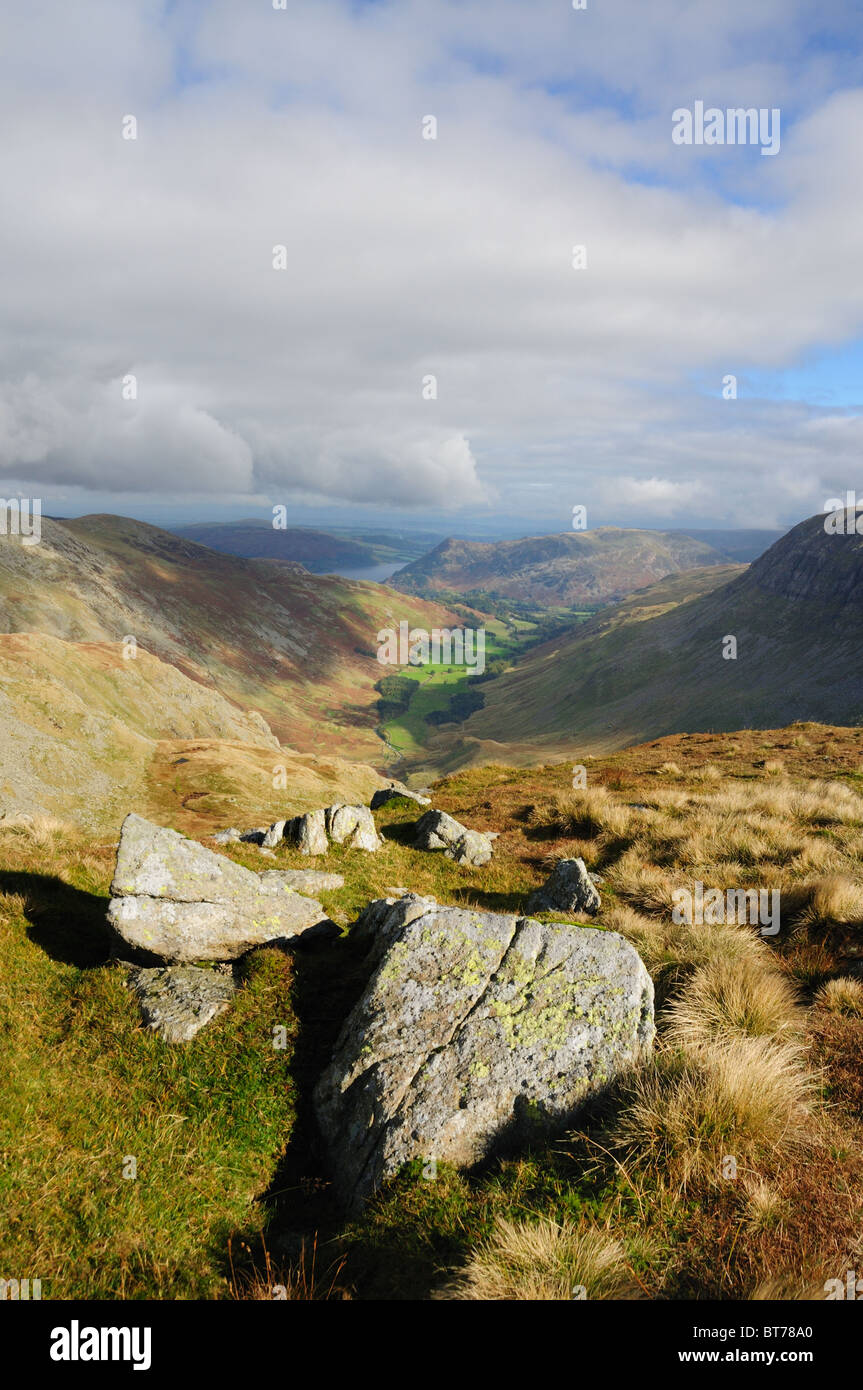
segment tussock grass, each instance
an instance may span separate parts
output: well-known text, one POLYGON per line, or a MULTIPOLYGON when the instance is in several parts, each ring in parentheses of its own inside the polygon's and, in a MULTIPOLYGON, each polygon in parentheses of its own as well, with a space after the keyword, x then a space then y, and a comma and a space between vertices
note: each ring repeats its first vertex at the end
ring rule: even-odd
POLYGON ((863 981, 851 978, 843 977, 829 981, 819 989, 815 996, 814 1003, 820 1008, 834 1014, 863 1019, 863 981))
POLYGON ((814 1086, 804 1067, 799 1046, 765 1037, 743 1037, 684 1049, 668 1046, 659 1049, 655 1063, 634 1073, 620 1113, 610 1130, 611 1140, 630 1163, 662 1173, 664 1182, 684 1188, 694 1180, 719 1181, 721 1159, 731 1154, 739 1166, 775 1159, 777 1150, 810 1141, 810 1103, 814 1086))
POLYGON ((532 811, 530 822, 533 828, 553 831, 562 836, 574 836, 589 839, 602 835, 617 837, 626 835, 634 818, 630 809, 604 787, 561 792, 532 811))
POLYGON ((569 1221, 558 1223, 545 1219, 532 1222, 514 1222, 499 1217, 491 1236, 477 1248, 466 1266, 438 1297, 463 1300, 571 1301, 575 1296, 593 1299, 632 1299, 644 1296, 627 1266, 625 1250, 621 1242, 602 1230, 590 1226, 580 1227, 569 1221))
POLYGON ((717 954, 694 972, 681 993, 669 1006, 666 1013, 666 1037, 684 1048, 702 1047, 714 1041, 734 1040, 747 1037, 767 1037, 800 1029, 801 1017, 795 993, 787 977, 779 972, 763 947, 760 952, 747 952, 736 958, 717 954))

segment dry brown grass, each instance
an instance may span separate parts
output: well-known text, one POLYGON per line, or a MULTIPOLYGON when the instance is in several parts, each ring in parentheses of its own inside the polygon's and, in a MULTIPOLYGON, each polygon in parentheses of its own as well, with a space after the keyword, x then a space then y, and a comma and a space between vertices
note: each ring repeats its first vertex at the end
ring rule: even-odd
POLYGON ((572 1301, 576 1296, 591 1299, 636 1299, 643 1295, 627 1265, 624 1247, 605 1230, 566 1221, 559 1224, 545 1218, 531 1223, 499 1219, 490 1238, 477 1247, 464 1269, 438 1297, 462 1300, 572 1301))
POLYGON ((719 1181, 721 1160, 730 1154, 740 1166, 758 1164, 785 1148, 811 1142, 810 1103, 814 1085, 803 1064, 801 1047, 767 1037, 742 1037, 734 1040, 703 1044, 690 1051, 665 1045, 658 1050, 654 1064, 635 1072, 621 1110, 610 1130, 613 1143, 627 1155, 627 1161, 663 1175, 663 1181, 672 1187, 684 1188, 694 1180, 719 1181))
POLYGON ((592 838, 602 835, 618 837, 628 833, 633 818, 631 810, 603 786, 558 793, 544 803, 534 808, 529 821, 533 828, 553 831, 560 835, 592 838))
POLYGON ((832 1013, 855 1018, 863 1018, 863 983, 857 979, 842 977, 829 981, 819 989, 814 1000, 815 1005, 832 1013))
POLYGON ((751 952, 736 957, 717 954, 694 972, 680 995, 671 1002, 666 1013, 666 1035, 670 1041, 687 1048, 701 1047, 713 1041, 734 1040, 743 1037, 764 1037, 790 1033, 801 1026, 801 1015, 795 993, 787 977, 781 974, 763 946, 759 952, 751 952))

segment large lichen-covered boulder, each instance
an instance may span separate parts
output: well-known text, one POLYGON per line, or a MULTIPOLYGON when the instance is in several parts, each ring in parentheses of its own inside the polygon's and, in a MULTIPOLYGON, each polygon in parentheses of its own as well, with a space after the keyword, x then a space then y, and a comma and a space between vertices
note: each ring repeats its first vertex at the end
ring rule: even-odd
POLYGON ((365 992, 345 1022, 332 1060, 315 1089, 315 1107, 336 1188, 348 1209, 355 1212, 380 1183, 414 1157, 471 1166, 498 1146, 534 1141, 561 1129, 588 1098, 601 1091, 651 1044, 654 1032, 652 981, 634 948, 621 935, 578 925, 541 924, 528 918, 442 906, 409 894, 397 901, 373 902, 354 928, 354 939, 368 945, 373 972, 365 992))
POLYGON ((184 964, 199 961, 227 961, 269 941, 298 935, 327 919, 320 902, 302 895, 286 884, 264 878, 170 829, 160 827, 135 814, 128 815, 122 827, 107 919, 125 943, 169 963, 184 964))
POLYGON ((545 884, 529 897, 526 906, 528 912, 559 911, 563 912, 582 911, 592 915, 599 911, 601 904, 600 894, 581 858, 559 860, 545 884))
POLYGON ((447 813, 437 810, 430 810, 421 817, 415 828, 415 847, 429 850, 443 850, 447 857, 462 865, 483 866, 491 859, 493 849, 492 840, 497 836, 469 829, 447 813))

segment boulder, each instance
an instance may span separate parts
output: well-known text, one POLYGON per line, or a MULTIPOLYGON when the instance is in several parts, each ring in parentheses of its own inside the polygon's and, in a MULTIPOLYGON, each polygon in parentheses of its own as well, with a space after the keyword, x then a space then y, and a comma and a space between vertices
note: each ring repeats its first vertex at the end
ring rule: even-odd
POLYGON ((328 847, 325 810, 320 809, 293 818, 285 822, 283 832, 284 839, 290 844, 296 846, 304 854, 314 856, 327 853, 328 847))
POLYGON ((288 885, 264 884, 262 877, 172 830, 161 828, 132 813, 123 823, 107 919, 125 943, 170 963, 184 964, 204 960, 228 961, 265 942, 298 935, 327 918, 319 902, 301 895, 288 885))
POLYGON ((409 789, 399 784, 393 783, 389 787, 380 789, 373 794, 369 808, 373 811, 385 805, 390 801, 399 797, 412 801, 420 806, 427 806, 431 804, 431 798, 409 789))
POLYGON ((446 813, 438 810, 429 810, 416 824, 415 846, 422 849, 435 850, 442 849, 447 857, 462 865, 481 866, 489 862, 493 849, 492 840, 497 836, 469 829, 446 813))
POLYGON ((267 849, 271 849, 281 842, 284 837, 286 820, 278 820, 267 830, 262 842, 262 848, 267 849))
POLYGON ((440 906, 431 899, 409 895, 397 901, 373 902, 354 927, 351 938, 366 947, 373 975, 341 1030, 332 1061, 315 1087, 314 1104, 336 1189, 348 1210, 356 1213, 370 1194, 410 1159, 435 1159, 469 1167, 497 1148, 533 1142, 561 1131, 589 1098, 600 1092, 651 1045, 654 1033, 652 981, 634 948, 619 934, 576 925, 542 924, 528 918, 440 906))
POLYGON ((211 1020, 228 1009, 236 990, 231 974, 187 966, 134 968, 129 972, 128 985, 136 995, 145 1025, 170 1044, 188 1042, 211 1020))
POLYGON ((235 842, 241 841, 241 831, 236 828, 229 828, 216 832, 212 837, 213 841, 220 845, 224 845, 235 842))
POLYGON ((526 906, 528 912, 559 911, 563 912, 582 911, 592 915, 599 911, 601 904, 600 894, 582 859, 576 858, 559 860, 546 882, 529 897, 526 906))
POLYGON ((364 806, 336 804, 326 809, 326 830, 332 842, 371 852, 377 851, 381 845, 370 809, 364 806))

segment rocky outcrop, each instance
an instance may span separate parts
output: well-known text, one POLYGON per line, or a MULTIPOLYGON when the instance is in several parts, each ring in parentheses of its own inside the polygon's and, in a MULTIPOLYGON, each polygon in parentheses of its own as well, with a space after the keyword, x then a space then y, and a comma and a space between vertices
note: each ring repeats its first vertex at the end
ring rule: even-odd
POLYGON ((593 915, 599 911, 601 904, 600 893, 581 858, 559 860, 544 886, 534 892, 527 901, 526 908, 527 912, 540 912, 557 911, 566 912, 581 911, 593 915))
POLYGON ((172 830, 161 828, 132 813, 123 823, 108 913, 109 921, 125 943, 169 963, 184 964, 202 960, 227 961, 269 941, 299 935, 327 918, 319 902, 298 893, 290 886, 256 874, 172 830))
POLYGON ((485 865, 491 859, 495 834, 468 829, 447 813, 437 810, 430 810, 417 821, 415 843, 416 848, 431 850, 443 850, 447 857, 462 865, 475 866, 485 865))
POLYGON ((173 1044, 188 1042, 211 1020, 228 1009, 236 991, 231 974, 187 966, 134 968, 129 971, 128 986, 136 995, 145 1025, 167 1042, 173 1044))
POLYGON ((433 1158, 468 1167, 498 1146, 534 1140, 560 1129, 588 1098, 602 1090, 651 1043, 654 1031, 652 981, 634 948, 619 934, 573 925, 544 925, 527 918, 441 906, 410 894, 396 902, 384 900, 371 904, 354 928, 352 939, 367 946, 373 970, 368 986, 342 1028, 331 1063, 315 1088, 315 1107, 337 1191, 352 1212, 408 1159, 433 1158))

